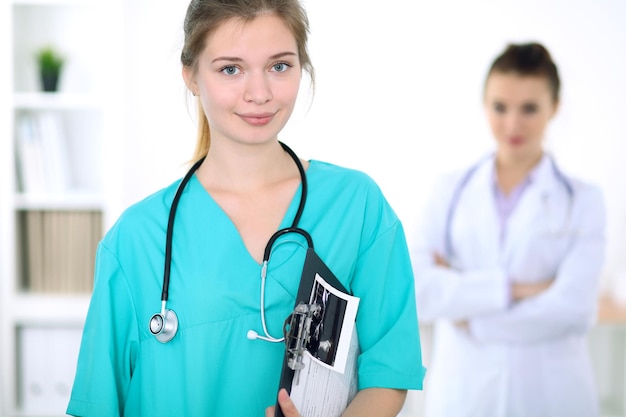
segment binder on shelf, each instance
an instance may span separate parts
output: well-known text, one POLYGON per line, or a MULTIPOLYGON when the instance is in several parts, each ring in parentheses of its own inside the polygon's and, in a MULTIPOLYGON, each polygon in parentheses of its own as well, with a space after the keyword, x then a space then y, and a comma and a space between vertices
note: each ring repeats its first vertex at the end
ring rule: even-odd
POLYGON ((18 364, 19 380, 19 401, 21 410, 27 414, 64 415, 66 407, 70 397, 71 388, 75 372, 82 332, 80 328, 64 327, 33 327, 19 327, 19 360, 18 364))
POLYGON ((60 114, 52 111, 41 111, 37 112, 25 112, 20 114, 17 119, 17 136, 16 140, 18 177, 20 190, 27 193, 61 193, 67 191, 70 187, 70 165, 66 134, 60 114))
MULTIPOLYGON (((302 417, 339 417, 358 390, 357 359, 360 351, 355 321, 360 299, 349 294, 347 290, 313 250, 309 247, 306 257, 294 310, 284 323, 284 332, 286 349, 282 369, 279 388, 286 388, 302 417)), ((278 402, 275 408, 275 417, 284 417, 278 402)))
POLYGON ((64 211, 29 210, 21 212, 22 221, 20 225, 24 230, 20 234, 24 240, 21 246, 25 252, 22 257, 24 276, 23 281, 25 290, 37 293, 87 293, 91 291, 93 284, 94 262, 97 246, 102 236, 102 214, 98 211, 64 211))
POLYGON ((60 114, 52 111, 40 111, 37 115, 42 142, 45 155, 45 167, 47 175, 49 191, 53 193, 62 193, 67 191, 70 187, 69 158, 68 154, 67 141, 62 119, 60 114))
POLYGON ((40 135, 38 133, 34 118, 31 114, 25 113, 19 115, 16 121, 16 138, 17 174, 19 181, 19 190, 31 193, 42 193, 46 191, 47 187, 47 181, 45 169, 45 155, 40 135))
POLYGON ((62 253, 61 247, 62 243, 60 240, 61 234, 59 230, 56 212, 46 212, 43 213, 43 233, 42 238, 44 246, 43 267, 44 274, 42 292, 53 292, 58 285, 59 273, 59 266, 60 262, 59 257, 62 253))
POLYGON ((39 211, 28 211, 23 214, 24 218, 23 226, 26 230, 22 235, 26 240, 22 246, 26 252, 23 257, 24 267, 23 269, 26 279, 23 286, 35 292, 43 292, 44 284, 44 274, 43 219, 43 212, 39 211))

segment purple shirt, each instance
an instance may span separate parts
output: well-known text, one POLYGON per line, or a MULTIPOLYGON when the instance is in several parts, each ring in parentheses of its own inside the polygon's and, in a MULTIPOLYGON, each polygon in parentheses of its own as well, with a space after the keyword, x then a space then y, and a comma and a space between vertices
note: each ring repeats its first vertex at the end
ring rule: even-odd
MULTIPOLYGON (((512 189, 508 196, 504 193, 498 184, 497 177, 494 169, 492 177, 494 196, 496 208, 500 223, 500 246, 503 246, 506 236, 508 219, 515 208, 518 204, 524 192, 533 181, 536 175, 537 166, 530 171, 522 182, 512 189)), ((512 301, 511 290, 510 286, 507 286, 507 292, 506 296, 509 301, 509 305, 512 301)), ((509 282, 512 282, 511 277, 509 277, 509 282)))
POLYGON ((528 185, 532 183, 535 176, 536 168, 532 169, 523 181, 511 190, 511 192, 507 195, 503 192, 498 183, 495 171, 493 173, 493 188, 496 207, 500 222, 500 244, 502 245, 506 237, 507 223, 511 214, 517 205, 528 185))

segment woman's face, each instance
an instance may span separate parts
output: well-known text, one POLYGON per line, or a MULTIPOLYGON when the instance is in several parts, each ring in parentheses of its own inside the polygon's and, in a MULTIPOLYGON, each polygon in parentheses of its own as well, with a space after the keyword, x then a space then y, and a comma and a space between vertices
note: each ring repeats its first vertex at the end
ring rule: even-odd
POLYGON ((224 22, 208 39, 204 50, 199 57, 196 72, 188 68, 182 69, 187 86, 199 96, 211 130, 211 142, 225 139, 248 144, 260 143, 275 140, 292 113, 298 93, 301 75, 297 44, 293 35, 281 19, 274 15, 262 15, 251 21, 231 20, 224 22))
POLYGON ((538 158, 543 152, 542 143, 546 127, 556 112, 557 104, 553 99, 549 83, 545 77, 537 76, 522 76, 512 73, 504 73, 494 72, 487 79, 485 90, 485 108, 492 132, 497 142, 497 154, 499 159, 508 161, 513 160, 527 161, 538 158))

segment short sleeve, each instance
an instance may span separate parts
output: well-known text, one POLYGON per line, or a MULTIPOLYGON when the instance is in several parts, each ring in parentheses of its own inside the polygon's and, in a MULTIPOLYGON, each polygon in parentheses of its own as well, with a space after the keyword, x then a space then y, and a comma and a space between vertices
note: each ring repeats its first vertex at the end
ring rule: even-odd
POLYGON ((122 416, 134 361, 134 357, 138 343, 138 328, 132 298, 122 269, 115 255, 102 243, 98 247, 96 259, 95 283, 83 333, 75 378, 67 413, 76 416, 122 416))
POLYGON ((370 246, 358 258, 353 288, 355 295, 362 295, 357 316, 357 329, 361 350, 359 361, 359 389, 371 388, 422 389, 425 372, 422 361, 414 291, 413 274, 404 231, 399 220, 395 220, 386 230, 382 230, 370 246))

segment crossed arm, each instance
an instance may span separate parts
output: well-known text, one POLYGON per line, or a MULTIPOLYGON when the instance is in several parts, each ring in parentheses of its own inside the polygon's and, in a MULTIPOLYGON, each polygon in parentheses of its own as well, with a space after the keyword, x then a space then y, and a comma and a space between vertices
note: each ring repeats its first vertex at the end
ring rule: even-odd
MULTIPOLYGON (((554 281, 554 278, 551 278, 543 280, 529 283, 523 282, 512 282, 510 286, 511 301, 515 302, 539 295, 540 294, 549 288, 554 281)), ((449 268, 450 266, 443 257, 435 253, 434 256, 435 264, 442 267, 449 268)))

